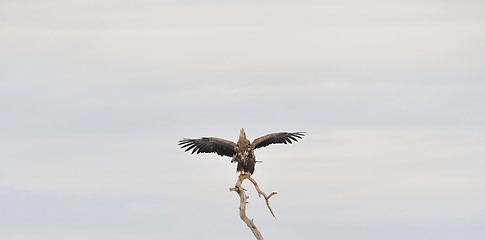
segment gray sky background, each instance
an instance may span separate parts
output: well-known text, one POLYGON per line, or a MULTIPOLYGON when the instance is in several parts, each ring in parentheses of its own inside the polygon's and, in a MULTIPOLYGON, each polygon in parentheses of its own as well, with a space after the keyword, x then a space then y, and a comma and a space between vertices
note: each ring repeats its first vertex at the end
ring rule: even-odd
POLYGON ((258 161, 254 177, 265 191, 280 193, 270 200, 278 220, 273 219, 250 185, 246 186, 250 195, 248 213, 267 239, 386 240, 455 239, 479 240, 485 238, 485 19, 485 3, 481 1, 298 1, 85 1, 21 1, 1 0, 0 10, 0 238, 7 240, 42 239, 56 240, 67 239, 252 239, 251 233, 238 217, 238 195, 227 190, 236 182, 235 164, 216 155, 189 155, 178 148, 177 141, 184 137, 216 136, 236 141, 240 127, 244 127, 250 139, 275 131, 307 131, 307 136, 296 144, 287 146, 274 145, 257 151, 258 161))

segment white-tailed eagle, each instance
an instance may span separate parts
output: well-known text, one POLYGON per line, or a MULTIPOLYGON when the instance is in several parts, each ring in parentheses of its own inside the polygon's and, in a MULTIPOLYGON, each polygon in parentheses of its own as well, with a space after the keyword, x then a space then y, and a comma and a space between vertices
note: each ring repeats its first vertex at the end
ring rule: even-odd
POLYGON ((292 132, 294 133, 283 132, 273 133, 257 138, 251 143, 247 138, 243 128, 240 131, 239 140, 235 143, 231 141, 214 137, 205 137, 197 139, 189 139, 185 138, 179 141, 179 145, 187 151, 192 150, 191 154, 198 153, 217 153, 218 155, 232 157, 232 162, 237 162, 237 172, 248 173, 253 174, 255 168, 256 160, 254 153, 254 150, 262 147, 265 147, 271 144, 285 144, 295 142, 302 138, 306 132, 292 132))

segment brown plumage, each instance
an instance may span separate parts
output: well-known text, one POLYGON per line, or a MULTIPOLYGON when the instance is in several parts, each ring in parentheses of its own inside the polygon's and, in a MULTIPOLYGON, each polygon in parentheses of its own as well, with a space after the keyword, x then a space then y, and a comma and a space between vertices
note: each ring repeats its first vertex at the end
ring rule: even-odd
POLYGON ((243 172, 253 174, 256 162, 256 159, 253 151, 258 148, 265 147, 271 144, 292 143, 292 141, 297 141, 304 136, 305 132, 299 132, 289 133, 285 132, 273 133, 257 138, 251 143, 247 138, 243 128, 242 127, 237 143, 224 139, 213 137, 205 137, 198 139, 187 139, 185 138, 179 141, 179 145, 187 151, 193 151, 190 153, 217 153, 218 155, 232 157, 232 162, 237 162, 237 172, 243 172))

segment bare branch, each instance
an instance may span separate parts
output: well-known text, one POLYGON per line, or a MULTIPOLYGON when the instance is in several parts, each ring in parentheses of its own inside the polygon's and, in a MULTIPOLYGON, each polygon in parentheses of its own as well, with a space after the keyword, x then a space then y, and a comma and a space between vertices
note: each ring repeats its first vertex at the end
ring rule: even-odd
POLYGON ((274 213, 269 204, 269 200, 272 196, 277 194, 277 192, 273 192, 269 195, 266 195, 259 187, 256 181, 250 176, 248 176, 247 179, 252 182, 255 187, 257 192, 258 192, 259 197, 263 196, 265 200, 267 206, 270 212, 275 219, 276 219, 274 213))
POLYGON ((245 173, 241 173, 238 178, 238 179, 234 187, 228 190, 237 192, 240 198, 240 208, 239 206, 240 213, 240 217, 246 224, 250 229, 253 233, 257 240, 262 240, 264 239, 261 233, 254 224, 253 220, 249 219, 246 214, 246 208, 248 196, 246 195, 245 190, 242 186, 243 180, 247 179, 252 182, 256 189, 260 198, 262 196, 265 198, 266 204, 273 217, 276 218, 269 204, 269 198, 278 193, 272 192, 269 196, 264 193, 259 187, 256 181, 252 178, 250 174, 245 173))

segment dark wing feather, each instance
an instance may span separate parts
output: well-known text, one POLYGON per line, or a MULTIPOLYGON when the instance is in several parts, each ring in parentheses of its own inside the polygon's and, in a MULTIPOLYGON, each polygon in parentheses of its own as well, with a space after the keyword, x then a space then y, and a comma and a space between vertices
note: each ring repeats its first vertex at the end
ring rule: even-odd
POLYGON ((192 150, 191 154, 196 153, 216 153, 219 155, 232 157, 235 153, 236 144, 234 142, 218 138, 212 137, 206 137, 198 139, 189 139, 183 138, 185 139, 179 141, 179 145, 187 151, 192 150))
POLYGON ((305 134, 305 132, 295 132, 293 133, 282 132, 278 133, 271 133, 256 139, 252 142, 252 145, 254 149, 265 147, 271 144, 279 144, 283 143, 285 144, 290 143, 291 145, 292 141, 293 141, 297 142, 299 138, 300 140, 305 134))

